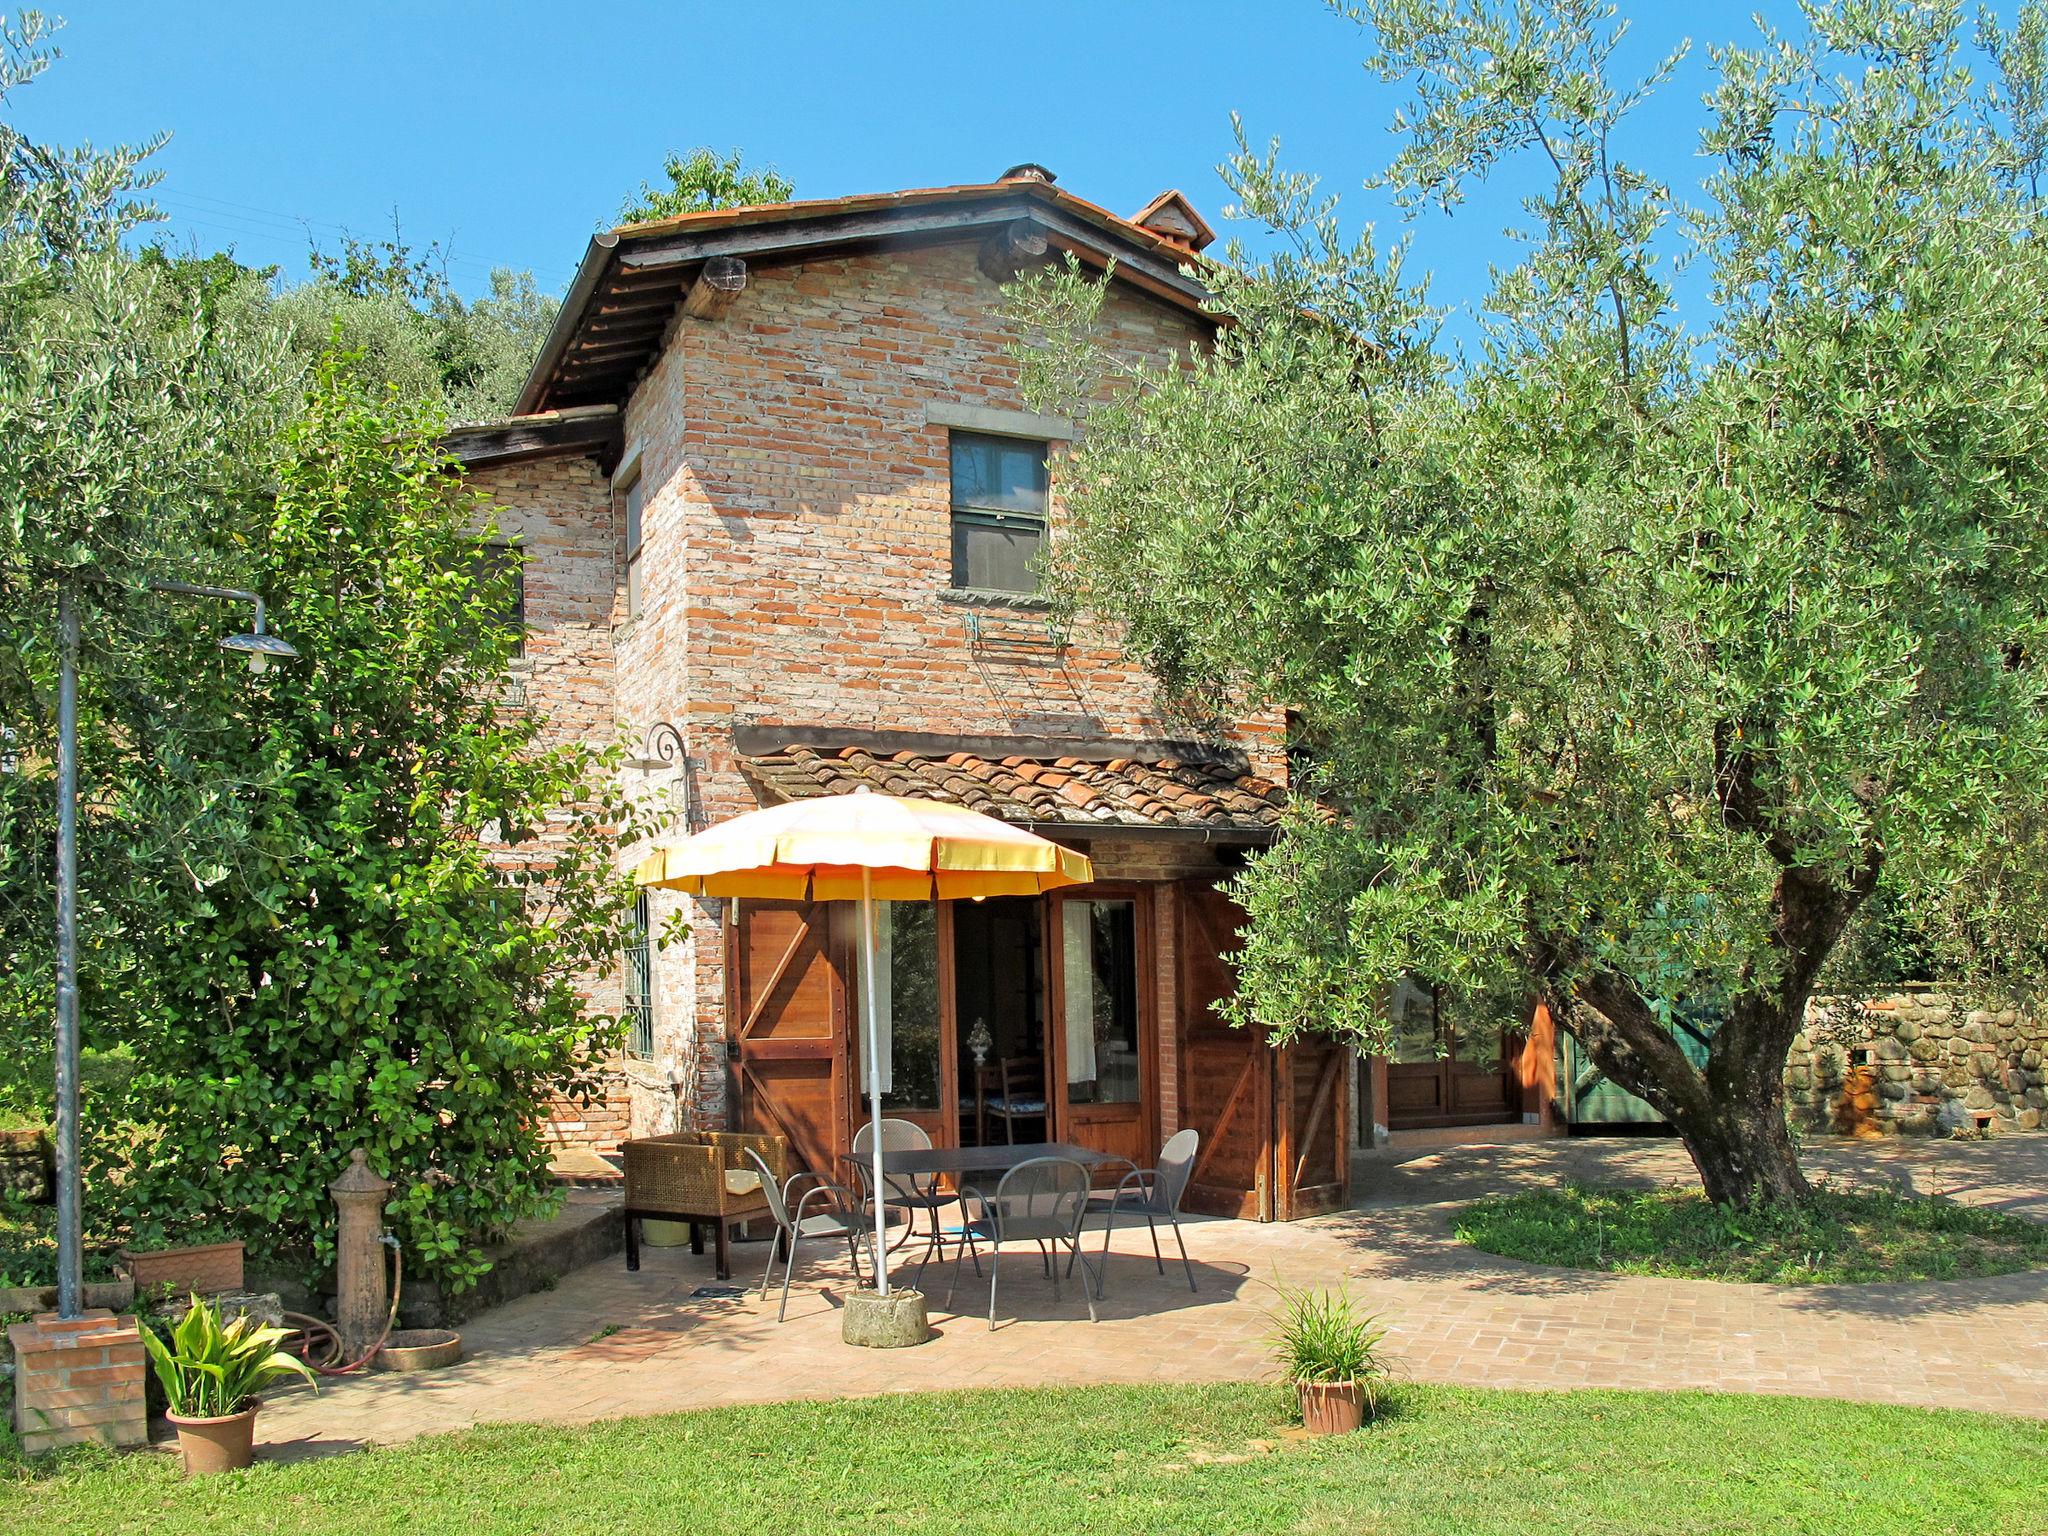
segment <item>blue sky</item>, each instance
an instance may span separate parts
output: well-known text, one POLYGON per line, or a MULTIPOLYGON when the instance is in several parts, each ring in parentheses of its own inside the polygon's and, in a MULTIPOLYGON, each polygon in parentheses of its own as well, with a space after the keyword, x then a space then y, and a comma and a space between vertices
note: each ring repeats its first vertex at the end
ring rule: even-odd
MULTIPOLYGON (((1366 76, 1364 34, 1311 0, 1100 0, 1096 3, 730 3, 318 3, 303 0, 74 0, 59 42, 67 57, 13 105, 20 126, 44 141, 135 141, 169 129, 160 199, 173 241, 301 271, 308 237, 387 233, 394 207, 409 239, 446 241, 457 287, 475 292, 492 264, 531 268, 546 288, 565 287, 589 235, 670 150, 704 143, 776 165, 806 197, 985 180, 1019 159, 1045 162, 1072 191, 1123 213, 1178 185, 1216 222, 1226 196, 1213 168, 1230 147, 1229 112, 1239 110, 1256 141, 1279 134, 1288 161, 1345 193, 1348 219, 1396 222, 1358 183, 1392 152, 1386 126, 1401 93, 1366 76)), ((1631 48, 1645 60, 1688 35, 1696 52, 1679 81, 1640 116, 1633 154, 1678 183, 1701 174, 1693 153, 1707 42, 1751 38, 1755 0, 1634 0, 1631 48)), ((1514 207, 1510 186, 1418 231, 1417 264, 1436 273, 1440 303, 1476 297, 1514 207)), ((1764 0, 1763 13, 1788 19, 1790 0, 1764 0)))

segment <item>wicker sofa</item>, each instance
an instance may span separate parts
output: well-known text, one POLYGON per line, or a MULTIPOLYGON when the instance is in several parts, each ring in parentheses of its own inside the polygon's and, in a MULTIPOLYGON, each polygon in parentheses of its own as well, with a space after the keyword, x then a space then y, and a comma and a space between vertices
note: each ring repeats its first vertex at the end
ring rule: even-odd
POLYGON ((781 1136, 730 1132, 682 1132, 626 1141, 621 1148, 624 1167, 624 1208, 627 1270, 640 1268, 641 1219, 651 1217, 690 1223, 692 1252, 702 1254, 705 1227, 714 1232, 717 1278, 729 1279, 729 1230, 734 1224, 770 1215, 768 1201, 743 1153, 750 1148, 759 1154, 779 1182, 787 1178, 788 1144, 781 1136))

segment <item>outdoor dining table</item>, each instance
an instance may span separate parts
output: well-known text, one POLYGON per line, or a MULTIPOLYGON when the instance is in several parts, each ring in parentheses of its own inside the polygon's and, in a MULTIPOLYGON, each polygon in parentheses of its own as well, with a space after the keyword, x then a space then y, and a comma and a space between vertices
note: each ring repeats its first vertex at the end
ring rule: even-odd
POLYGON ((926 1179, 941 1175, 1000 1174, 1032 1159, 1052 1157, 1076 1162, 1092 1170, 1114 1164, 1133 1166, 1127 1157, 1072 1143, 1045 1142, 963 1147, 937 1147, 922 1149, 883 1149, 882 1158, 883 1175, 926 1179))
MULTIPOLYGON (((1110 1165, 1135 1166, 1129 1158, 1078 1144, 1063 1142, 1036 1142, 978 1146, 884 1149, 881 1156, 884 1179, 904 1179, 925 1190, 931 1190, 940 1176, 952 1176, 957 1187, 968 1186, 976 1174, 990 1181, 1025 1162, 1040 1158, 1060 1158, 1078 1163, 1092 1172, 1110 1165)), ((904 1232, 891 1247, 907 1245, 915 1236, 914 1223, 906 1223, 904 1232)), ((856 1155, 844 1154, 848 1162, 865 1173, 868 1161, 866 1154, 856 1155)))

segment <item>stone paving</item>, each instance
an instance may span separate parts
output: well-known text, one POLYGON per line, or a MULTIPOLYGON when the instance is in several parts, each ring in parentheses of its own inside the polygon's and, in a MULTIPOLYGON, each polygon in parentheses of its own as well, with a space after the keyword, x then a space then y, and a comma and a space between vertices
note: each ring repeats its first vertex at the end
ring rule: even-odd
MULTIPOLYGON (((777 1325, 774 1299, 693 1296, 713 1280, 709 1261, 683 1249, 649 1250, 637 1275, 613 1257, 465 1325, 468 1360, 443 1373, 358 1377, 276 1395, 260 1427, 272 1454, 307 1455, 496 1421, 582 1422, 733 1403, 1007 1385, 1252 1379, 1270 1373, 1265 1344, 1273 1286, 1351 1279, 1360 1298, 1388 1322, 1400 1374, 1419 1381, 1528 1388, 1597 1387, 1747 1391, 1971 1408, 2048 1417, 2048 1270, 1977 1281, 1798 1288, 1612 1276, 1526 1264, 1476 1253, 1449 1238, 1450 1213, 1478 1194, 1570 1178, 1652 1184, 1690 1176, 1682 1151, 1669 1140, 1573 1141, 1370 1155, 1357 1163, 1356 1209, 1296 1225, 1190 1221, 1185 1231, 1200 1290, 1191 1295, 1177 1265, 1157 1275, 1142 1226, 1116 1233, 1101 1321, 1091 1326, 1075 1285, 1057 1303, 1030 1250, 1011 1250, 994 1333, 986 1326, 986 1286, 964 1272, 956 1311, 947 1308, 944 1278, 927 1276, 938 1338, 911 1351, 863 1351, 840 1343, 837 1307, 851 1280, 824 1243, 799 1271, 787 1322, 777 1325)), ((1809 1143, 1808 1169, 1850 1183, 1883 1181, 2048 1218, 2048 1136, 2014 1136, 1987 1143, 1809 1143)), ((735 1282, 757 1280, 766 1245, 737 1244, 735 1282)))

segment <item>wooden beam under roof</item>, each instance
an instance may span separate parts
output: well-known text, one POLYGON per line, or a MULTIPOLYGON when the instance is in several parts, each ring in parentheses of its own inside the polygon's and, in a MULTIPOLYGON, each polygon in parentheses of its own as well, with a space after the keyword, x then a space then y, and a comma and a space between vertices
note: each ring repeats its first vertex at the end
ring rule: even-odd
POLYGON ((698 274, 682 304, 683 313, 695 319, 714 320, 723 316, 745 288, 747 281, 746 263, 737 257, 721 256, 708 259, 698 274))
POLYGON ((1035 220, 1025 217, 1000 226, 983 241, 978 258, 978 265, 982 273, 998 284, 1009 282, 1021 272, 1043 260, 1048 250, 1046 231, 1035 220))
POLYGON ((521 460, 584 453, 604 459, 615 458, 621 442, 622 423, 618 407, 607 404, 551 412, 455 427, 446 432, 442 442, 452 456, 470 469, 521 460))
MULTIPOLYGON (((1209 295, 1196 270, 1201 260, 1160 240, 1160 236, 1085 205, 1067 206, 1039 184, 1022 182, 997 188, 959 188, 959 196, 930 194, 883 208, 787 212, 756 222, 744 216, 703 226, 608 232, 595 237, 520 399, 527 410, 618 399, 650 362, 676 306, 694 292, 703 266, 714 258, 798 263, 825 253, 870 245, 918 245, 978 237, 1025 220, 1040 227, 1050 255, 1068 251, 1099 272, 1113 260, 1118 279, 1176 308, 1219 322, 1207 308, 1209 295), (628 326, 644 321, 646 354, 603 370, 577 364, 577 343, 598 323, 628 326)), ((717 308, 716 285, 707 285, 699 304, 717 308)))

